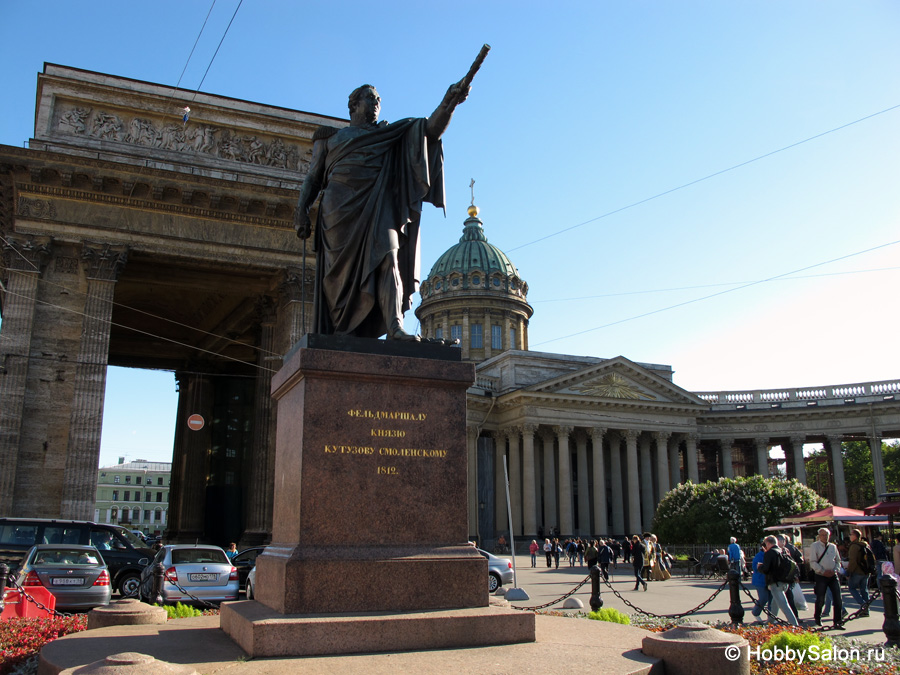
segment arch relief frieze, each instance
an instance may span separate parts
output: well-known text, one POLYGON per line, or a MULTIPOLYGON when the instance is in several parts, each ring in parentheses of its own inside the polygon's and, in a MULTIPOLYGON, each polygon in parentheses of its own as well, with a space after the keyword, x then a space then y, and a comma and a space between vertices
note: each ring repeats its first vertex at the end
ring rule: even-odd
POLYGON ((196 124, 189 121, 181 124, 143 117, 124 118, 106 111, 76 106, 61 109, 58 119, 58 131, 68 135, 81 136, 182 153, 194 153, 239 162, 305 172, 311 148, 305 151, 297 144, 289 143, 278 137, 267 137, 255 135, 244 135, 234 130, 207 124, 196 124))

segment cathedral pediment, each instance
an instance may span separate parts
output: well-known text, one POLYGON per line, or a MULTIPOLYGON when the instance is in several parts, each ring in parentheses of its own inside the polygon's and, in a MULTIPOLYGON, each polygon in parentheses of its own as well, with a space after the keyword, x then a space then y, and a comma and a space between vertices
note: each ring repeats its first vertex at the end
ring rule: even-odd
POLYGON ((621 356, 543 381, 525 389, 529 392, 579 398, 613 400, 617 402, 650 402, 666 404, 690 404, 707 405, 693 394, 621 356))

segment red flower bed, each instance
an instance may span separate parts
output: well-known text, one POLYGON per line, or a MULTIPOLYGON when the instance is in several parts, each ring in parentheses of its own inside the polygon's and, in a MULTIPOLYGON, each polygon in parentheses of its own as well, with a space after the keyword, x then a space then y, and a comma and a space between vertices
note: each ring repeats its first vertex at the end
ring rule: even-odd
POLYGON ((87 629, 87 616, 83 614, 73 616, 41 618, 13 618, 0 621, 0 675, 6 675, 12 672, 14 667, 39 652, 45 644, 61 636, 87 629))

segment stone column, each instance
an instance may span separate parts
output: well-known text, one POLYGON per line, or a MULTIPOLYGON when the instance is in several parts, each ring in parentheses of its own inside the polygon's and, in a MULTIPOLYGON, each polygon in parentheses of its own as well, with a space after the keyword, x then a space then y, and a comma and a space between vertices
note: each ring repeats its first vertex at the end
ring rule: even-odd
POLYGON ((633 429, 628 429, 624 432, 626 443, 627 489, 627 495, 629 510, 629 528, 632 534, 639 534, 643 532, 641 516, 641 495, 638 465, 638 455, 637 440, 640 432, 633 429))
POLYGON ((873 435, 868 438, 872 458, 873 472, 876 496, 876 499, 880 499, 880 495, 887 493, 882 452, 882 440, 880 435, 873 435))
POLYGON ((87 291, 74 386, 60 517, 67 519, 89 520, 93 513, 96 491, 110 334, 110 322, 112 313, 115 284, 127 258, 126 247, 85 243, 82 255, 87 277, 87 291))
MULTIPOLYGON (((610 533, 609 529, 605 469, 605 458, 603 450, 603 442, 606 429, 594 426, 591 430, 591 438, 593 469, 594 525, 593 530, 587 528, 586 534, 606 535, 610 533)), ((621 503, 614 505, 614 511, 618 510, 621 514, 621 503)), ((621 487, 621 480, 618 485, 621 487)), ((614 475, 613 480, 617 480, 614 475)))
MULTIPOLYGON (((485 360, 491 358, 492 354, 492 335, 491 314, 489 310, 485 310, 484 314, 483 333, 483 340, 484 356, 485 360)), ((485 283, 487 284, 488 279, 485 279, 485 283)))
POLYGON ((579 429, 575 431, 578 494, 577 505, 578 524, 577 535, 582 536, 587 536, 591 534, 590 501, 587 444, 587 437, 583 430, 579 429))
POLYGON ((695 434, 688 434, 686 438, 686 459, 688 479, 695 484, 699 484, 698 452, 697 447, 698 436, 695 434))
POLYGON ((469 318, 469 310, 463 310, 461 343, 462 355, 463 360, 468 360, 470 355, 470 351, 471 340, 469 318))
POLYGON ((769 449, 769 441, 768 437, 755 439, 757 460, 757 472, 764 478, 769 478, 770 476, 768 465, 769 449))
POLYGON ((0 337, 3 373, 0 379, 0 514, 12 516, 29 514, 15 512, 13 502, 21 435, 38 284, 46 261, 50 253, 50 239, 46 237, 21 239, 9 235, 1 242, 4 266, 8 274, 6 293, 4 293, 2 330, 0 337))
POLYGON ((541 436, 543 448, 543 468, 544 472, 543 489, 543 515, 545 530, 555 527, 560 527, 557 506, 556 473, 554 438, 550 431, 545 431, 541 436))
POLYGON ((526 423, 522 428, 523 456, 522 460, 523 478, 522 482, 523 524, 523 534, 527 537, 536 535, 537 531, 535 454, 534 449, 534 436, 536 429, 536 425, 526 423))
POLYGON ((523 529, 522 510, 522 469, 520 455, 520 447, 519 438, 520 428, 516 427, 505 428, 509 446, 509 469, 510 499, 514 532, 516 536, 520 536, 524 533, 523 529))
MULTIPOLYGON (((311 298, 314 281, 314 275, 311 269, 307 268, 305 282, 302 269, 291 268, 285 271, 283 280, 279 287, 279 308, 277 314, 278 332, 281 336, 281 341, 276 340, 276 351, 284 353, 294 346, 311 328, 313 322, 311 298)), ((269 367, 280 367, 280 360, 269 359, 269 367)))
POLYGON ((670 482, 668 442, 671 432, 654 432, 657 448, 658 497, 660 501, 669 490, 670 488, 670 482))
POLYGON ((726 478, 734 478, 734 469, 733 464, 732 449, 734 446, 734 438, 724 438, 720 440, 722 476, 726 478))
MULTIPOLYGON (((631 534, 626 531, 624 515, 625 511, 624 487, 626 482, 626 478, 622 471, 621 452, 622 435, 618 433, 613 433, 609 435, 611 478, 610 476, 612 508, 612 525, 614 534, 631 534)), ((602 531, 596 534, 603 534, 602 531)))
POLYGON ((835 506, 848 507, 848 499, 842 452, 842 434, 828 435, 827 440, 831 455, 833 468, 833 481, 835 501, 835 506))
POLYGON ((670 480, 670 489, 682 483, 681 478, 680 444, 681 440, 679 436, 673 434, 668 440, 670 480))
POLYGON ((467 488, 468 508, 468 531, 470 536, 478 532, 479 520, 477 477, 477 444, 479 433, 479 428, 468 424, 466 428, 467 434, 467 451, 468 457, 467 466, 468 490, 467 488))
POLYGON ((504 466, 504 459, 506 455, 506 435, 498 431, 491 434, 494 446, 494 515, 495 530, 499 532, 507 532, 509 525, 509 520, 506 505, 506 486, 504 466))
POLYGON ((791 436, 791 441, 792 451, 794 459, 795 475, 798 481, 805 485, 807 484, 807 476, 805 466, 805 459, 803 453, 803 446, 807 440, 804 434, 800 436, 791 436))
POLYGON ((561 426, 555 426, 554 430, 557 436, 559 451, 558 476, 559 486, 558 490, 559 498, 559 525, 562 536, 571 536, 574 532, 574 523, 571 462, 571 453, 569 445, 569 435, 573 432, 573 427, 561 426))
POLYGON ((168 543, 192 543, 205 535, 205 509, 208 467, 208 455, 212 442, 212 435, 214 400, 214 388, 209 375, 176 372, 176 378, 179 384, 179 394, 177 418, 175 433, 171 484, 168 491, 170 516, 165 537, 168 543), (196 413, 204 417, 206 423, 201 430, 188 429, 187 418, 196 413))
POLYGON ((654 499, 652 475, 653 472, 650 446, 651 440, 649 434, 640 434, 638 438, 638 443, 640 455, 640 496, 642 516, 642 521, 646 528, 649 528, 652 522, 655 502, 654 499))
POLYGON ((257 318, 259 322, 258 345, 254 400, 254 419, 252 449, 243 460, 243 471, 248 478, 243 487, 244 519, 244 531, 241 536, 241 547, 262 545, 271 541, 273 511, 275 447, 275 426, 276 418, 271 393, 271 380, 275 372, 272 363, 280 363, 280 358, 274 359, 276 314, 273 300, 263 296, 257 304, 257 318))
POLYGON ((515 349, 515 346, 510 339, 510 330, 511 326, 510 319, 510 313, 504 311, 502 328, 503 332, 502 339, 502 343, 507 350, 515 349))

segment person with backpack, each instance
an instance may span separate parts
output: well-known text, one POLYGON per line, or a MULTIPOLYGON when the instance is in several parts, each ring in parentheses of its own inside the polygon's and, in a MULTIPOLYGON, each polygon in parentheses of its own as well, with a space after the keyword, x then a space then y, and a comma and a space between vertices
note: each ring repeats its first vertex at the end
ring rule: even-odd
MULTIPOLYGON (((860 529, 853 529, 850 533, 851 543, 848 550, 848 563, 847 567, 848 577, 848 588, 853 598, 863 607, 869 602, 868 583, 869 576, 875 572, 875 559, 874 554, 863 537, 860 529)), ((869 611, 867 609, 860 613, 860 616, 869 616, 869 611)))
POLYGON ((815 597, 814 620, 817 626, 821 626, 821 615, 826 593, 829 588, 833 598, 833 621, 835 629, 843 630, 842 612, 843 608, 838 573, 841 568, 841 560, 836 545, 830 541, 830 531, 825 528, 819 528, 817 541, 813 543, 811 551, 810 565, 815 575, 815 597))
POLYGON ((786 621, 795 626, 799 625, 799 621, 788 603, 786 592, 796 572, 796 565, 789 556, 784 556, 778 546, 776 538, 771 535, 764 538, 765 551, 762 562, 758 563, 758 569, 766 578, 766 585, 773 600, 779 609, 784 613, 786 621))

